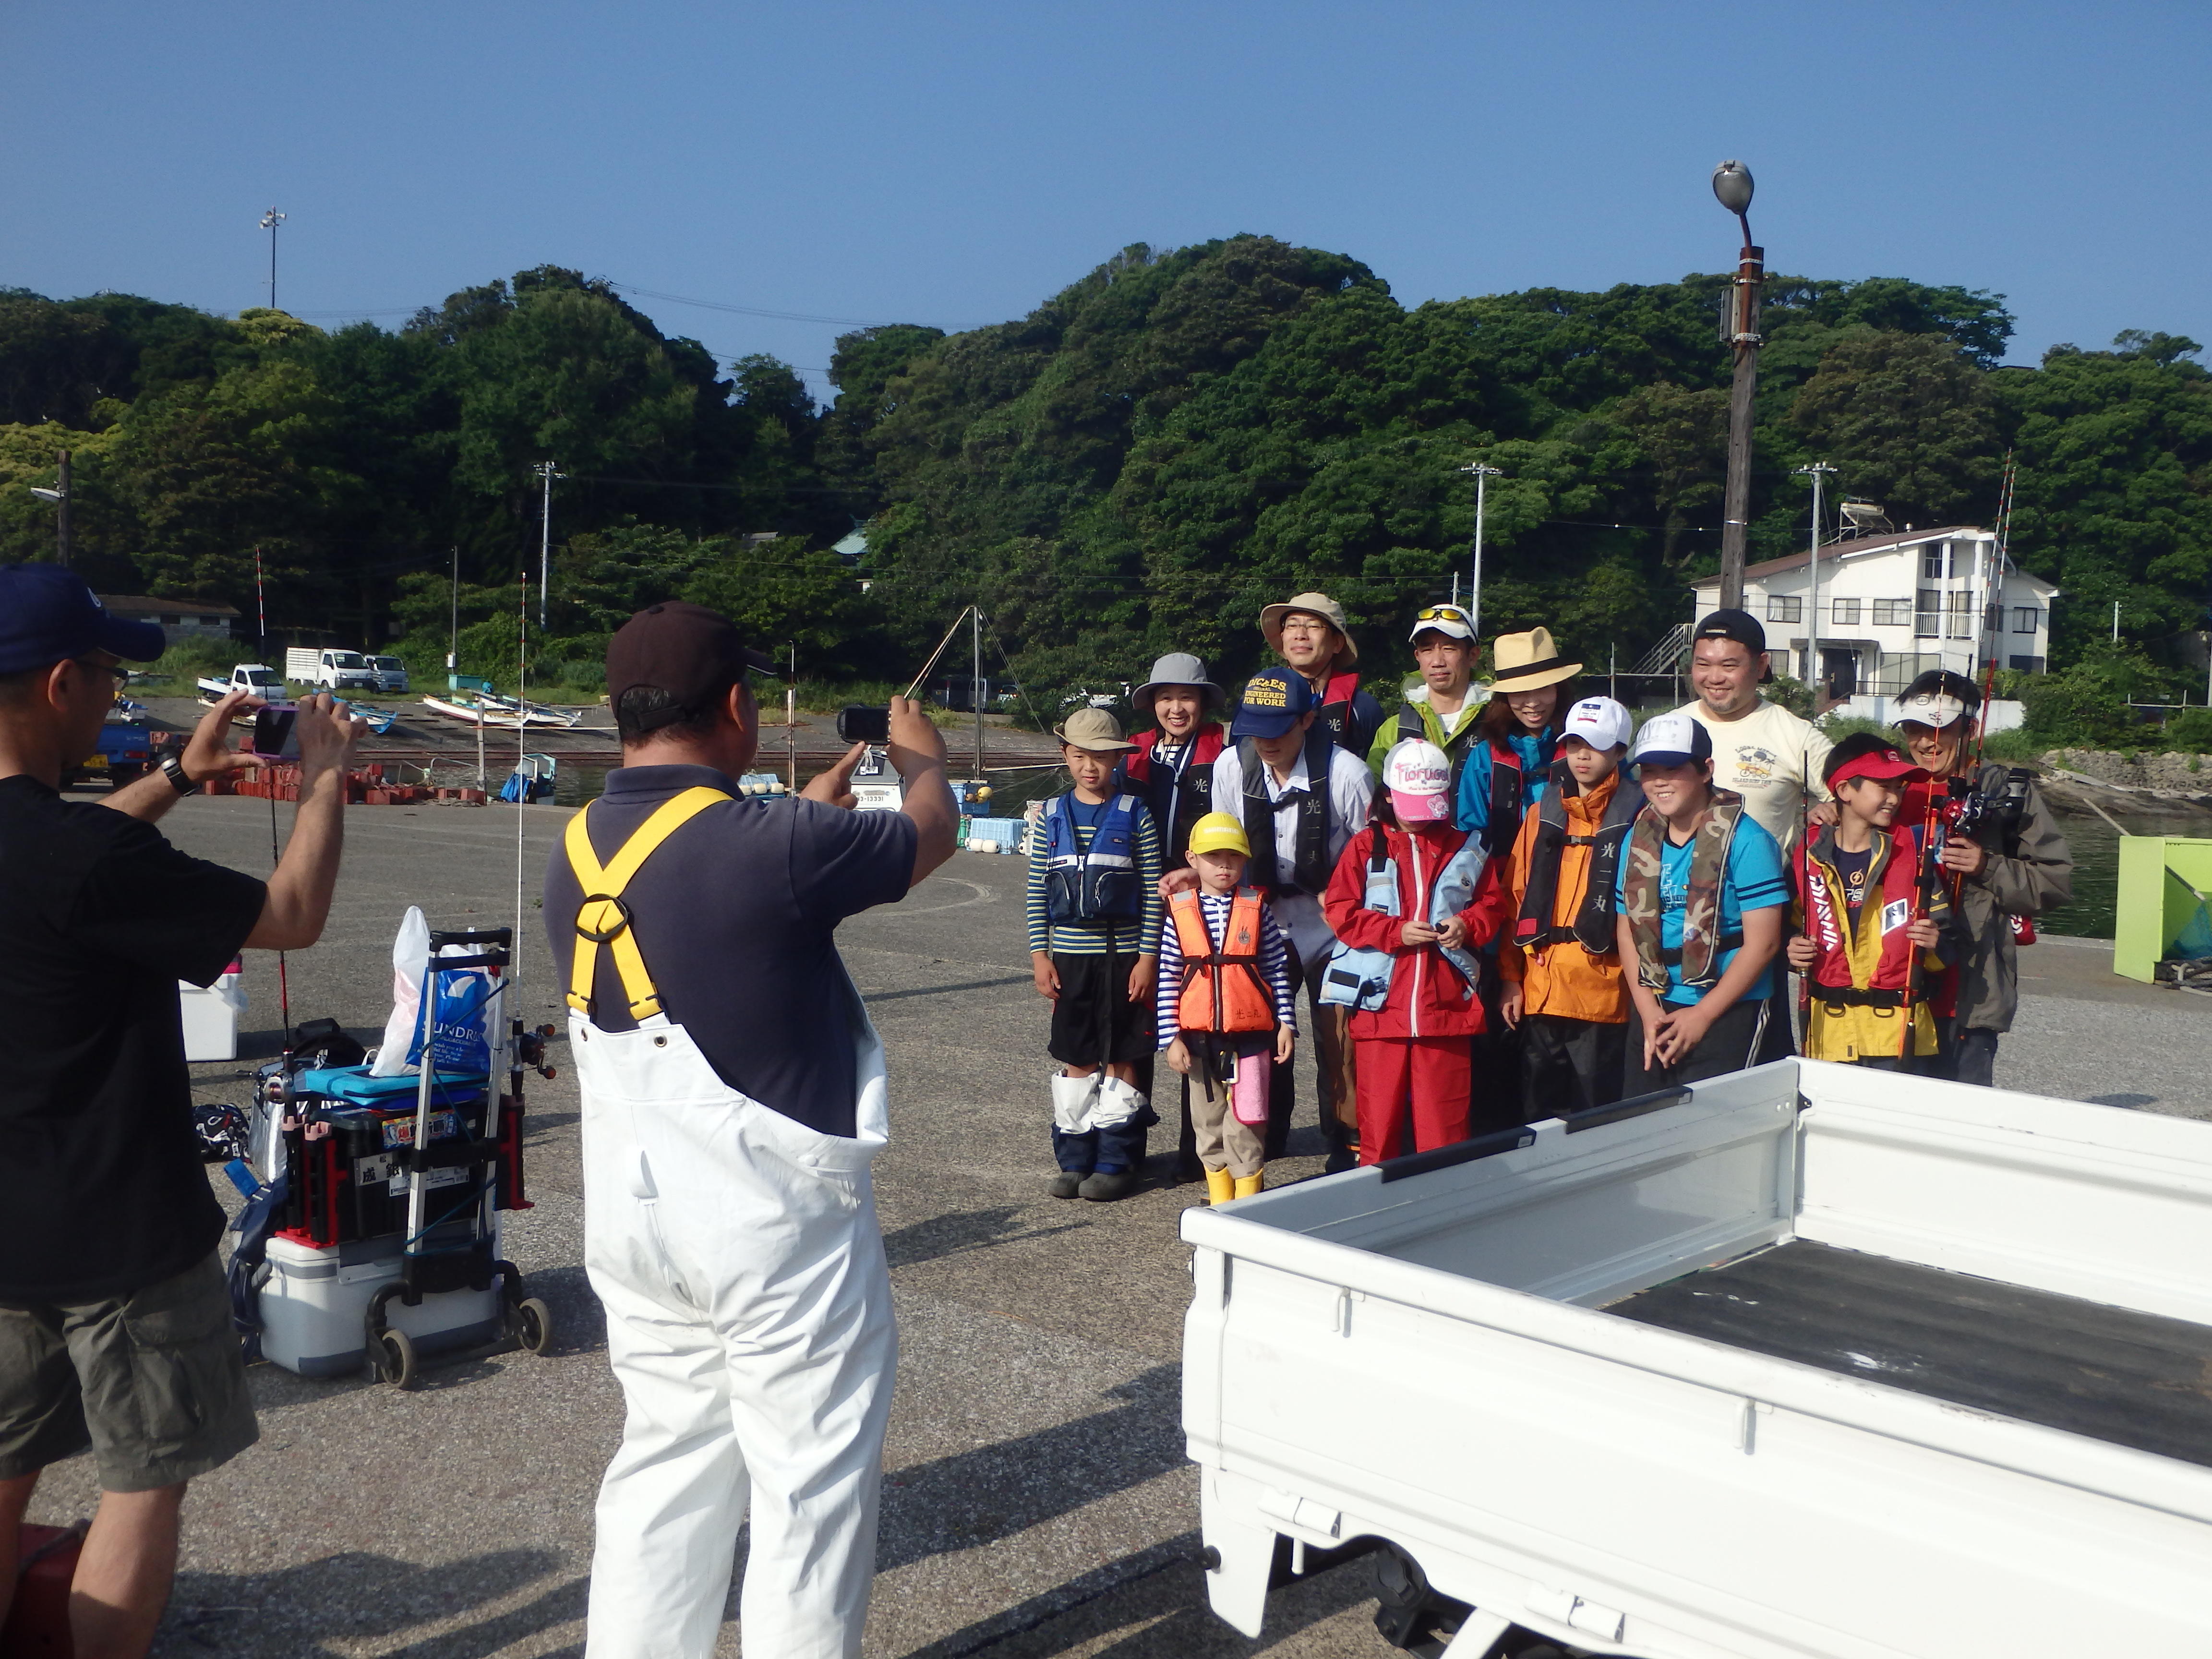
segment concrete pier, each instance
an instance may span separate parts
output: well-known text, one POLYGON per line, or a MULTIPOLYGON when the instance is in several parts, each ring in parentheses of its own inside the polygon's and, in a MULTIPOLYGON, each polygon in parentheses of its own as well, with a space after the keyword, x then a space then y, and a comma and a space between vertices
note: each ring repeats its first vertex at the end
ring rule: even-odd
MULTIPOLYGON (((1049 1198, 1045 1006, 1032 991, 1020 917, 1021 859, 963 854, 902 902, 848 923, 841 944, 890 1048, 894 1138, 876 1176, 904 1345, 885 1473, 880 1568, 866 1652, 889 1659, 1073 1656, 1382 1656, 1364 1562, 1279 1594, 1267 1634, 1252 1644, 1207 1613, 1196 1553, 1197 1480, 1177 1431, 1180 1323, 1190 1286, 1176 1218, 1204 1188, 1172 1186, 1171 1131, 1154 1131, 1151 1180, 1136 1197, 1104 1206, 1049 1198)), ((530 1188, 538 1207, 509 1218, 508 1250, 561 1327, 552 1355, 505 1354, 439 1367, 408 1394, 351 1378, 310 1383, 264 1364, 252 1371, 262 1443, 193 1489, 175 1598, 155 1651, 170 1656, 580 1655, 595 1485, 618 1435, 621 1409, 583 1270, 576 1101, 564 1042, 554 1043, 560 1079, 530 1088, 530 1188)), ((289 960, 293 1018, 331 1016, 374 1042, 389 1006, 391 937, 410 902, 441 927, 514 921, 517 823, 522 830, 521 987, 531 1019, 562 1022, 536 902, 543 866, 569 811, 492 805, 351 811, 337 909, 325 943, 289 960)), ((2022 1027, 2002 1048, 2002 1084, 2129 1108, 2212 1118, 2203 1057, 2212 1039, 2212 1001, 2114 978, 2107 945, 2051 939, 2024 954, 2022 1027)), ((184 849, 258 873, 269 868, 270 804, 231 798, 182 803, 162 828, 184 849)), ((88 1513, 96 1494, 87 1459, 49 1471, 32 1518, 56 1522, 88 1513)), ((246 1054, 279 1047, 276 960, 249 957, 246 1054)), ((1305 1088, 1291 1158, 1270 1170, 1279 1181, 1317 1172, 1322 1146, 1305 1088)), ((199 1098, 244 1099, 250 1061, 194 1067, 199 1098)), ((1354 1411, 1358 1401, 1315 1400, 1316 1412, 1354 1411)), ((733 1623, 718 1651, 740 1651, 733 1623)))

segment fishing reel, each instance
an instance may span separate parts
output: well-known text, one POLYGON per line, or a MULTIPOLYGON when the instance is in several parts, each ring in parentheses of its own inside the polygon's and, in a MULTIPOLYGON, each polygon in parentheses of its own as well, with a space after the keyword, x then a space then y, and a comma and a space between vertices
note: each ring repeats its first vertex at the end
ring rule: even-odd
POLYGON ((545 1041, 557 1034, 557 1028, 550 1024, 525 1029, 519 1019, 515 1023, 514 1038, 518 1065, 536 1070, 542 1078, 550 1080, 557 1076, 556 1068, 544 1063, 545 1041))

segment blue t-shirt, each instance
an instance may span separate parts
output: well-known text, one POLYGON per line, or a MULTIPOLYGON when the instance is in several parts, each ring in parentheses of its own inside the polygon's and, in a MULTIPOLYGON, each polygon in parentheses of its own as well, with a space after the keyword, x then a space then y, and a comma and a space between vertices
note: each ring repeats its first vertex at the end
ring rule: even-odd
MULTIPOLYGON (((1480 838, 1488 827, 1493 758, 1489 741, 1478 738, 1470 744, 1465 765, 1462 769, 1455 804, 1456 826, 1480 838)), ((1548 726, 1539 735, 1516 731, 1505 742, 1522 763, 1523 812, 1533 811, 1547 789, 1557 734, 1548 726)))
MULTIPOLYGON (((1781 851, 1774 838, 1746 811, 1738 820, 1723 871, 1720 896, 1720 926, 1723 935, 1740 932, 1744 911, 1789 904, 1791 893, 1781 851)), ((1660 889, 1662 945, 1669 950, 1680 949, 1695 839, 1677 847, 1663 835, 1660 889)), ((1746 992, 1741 1000, 1754 1000, 1775 995, 1779 992, 1782 957, 1778 952, 1774 963, 1746 992)), ((1669 987, 1662 1001, 1676 1006, 1690 1006, 1702 1000, 1698 992, 1684 985, 1679 963, 1668 968, 1669 987)), ((1622 858, 1617 884, 1617 902, 1626 909, 1629 860, 1622 858)), ((1732 949, 1718 953, 1714 971, 1716 979, 1726 974, 1737 952, 1732 949)))

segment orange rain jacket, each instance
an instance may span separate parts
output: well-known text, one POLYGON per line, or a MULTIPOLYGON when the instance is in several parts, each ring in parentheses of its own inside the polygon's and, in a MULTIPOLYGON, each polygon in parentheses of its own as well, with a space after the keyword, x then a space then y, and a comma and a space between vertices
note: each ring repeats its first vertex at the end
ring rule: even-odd
MULTIPOLYGON (((1604 1024, 1626 1023, 1631 1000, 1617 952, 1595 957, 1578 942, 1560 943, 1534 952, 1525 951, 1512 942, 1510 927, 1501 938, 1499 964, 1502 977, 1523 983, 1524 1012, 1604 1024)), ((1591 848, 1571 844, 1562 848, 1553 922, 1564 927, 1572 923, 1582 903, 1591 864, 1591 848)), ((1562 799, 1569 836, 1586 837, 1595 835, 1621 776, 1619 771, 1584 793, 1562 799)), ((1510 855, 1509 915, 1517 915, 1525 896, 1539 817, 1533 810, 1524 817, 1510 855)))

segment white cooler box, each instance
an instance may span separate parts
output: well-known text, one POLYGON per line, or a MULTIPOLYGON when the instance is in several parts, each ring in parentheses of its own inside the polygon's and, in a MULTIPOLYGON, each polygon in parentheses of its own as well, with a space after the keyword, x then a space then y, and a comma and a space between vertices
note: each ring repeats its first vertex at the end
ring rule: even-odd
POLYGON ((240 964, 234 961, 228 970, 206 989, 183 981, 178 981, 185 1060, 190 1063, 237 1059, 238 1019, 246 1003, 240 964))
MULTIPOLYGON (((399 1278, 398 1234, 321 1249, 273 1236, 266 1245, 270 1276, 258 1294, 263 1354, 270 1361, 303 1376, 316 1377, 357 1373, 365 1365, 364 1322, 369 1299, 380 1287, 399 1278)), ((502 1334, 501 1282, 496 1276, 483 1291, 465 1290, 427 1296, 412 1309, 395 1297, 385 1305, 386 1323, 406 1334, 421 1354, 492 1342, 502 1334)))

